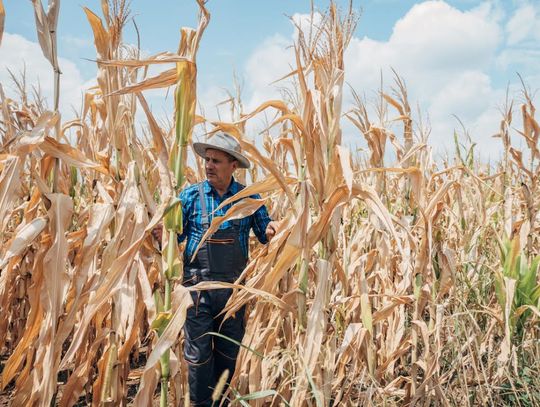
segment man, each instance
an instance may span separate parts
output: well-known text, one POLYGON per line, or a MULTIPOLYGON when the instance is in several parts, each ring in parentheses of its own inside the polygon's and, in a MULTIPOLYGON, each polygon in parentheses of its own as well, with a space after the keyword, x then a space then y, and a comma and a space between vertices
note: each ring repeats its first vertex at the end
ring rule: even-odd
MULTIPOLYGON (((213 211, 224 201, 245 187, 234 180, 233 173, 238 168, 250 168, 249 160, 241 153, 240 144, 230 135, 223 133, 216 133, 208 143, 194 143, 193 146, 196 153, 205 159, 206 181, 185 188, 180 194, 183 211, 183 234, 179 237, 179 241, 187 240, 184 255, 184 286, 193 285, 201 281, 219 281, 234 282, 242 272, 247 262, 249 233, 252 228, 260 243, 266 244, 275 234, 278 225, 269 218, 266 207, 262 206, 252 215, 239 220, 224 222, 216 233, 206 240, 193 261, 192 256, 214 216, 223 216, 231 205, 226 206, 218 211, 213 211)), ((229 380, 233 375, 239 347, 233 342, 207 333, 216 332, 240 343, 244 334, 244 309, 239 310, 234 317, 224 321, 220 315, 233 290, 227 289, 192 292, 193 305, 188 311, 184 330, 185 334, 184 355, 189 367, 189 385, 191 402, 198 406, 210 406, 213 389, 226 368, 229 372, 229 380)))

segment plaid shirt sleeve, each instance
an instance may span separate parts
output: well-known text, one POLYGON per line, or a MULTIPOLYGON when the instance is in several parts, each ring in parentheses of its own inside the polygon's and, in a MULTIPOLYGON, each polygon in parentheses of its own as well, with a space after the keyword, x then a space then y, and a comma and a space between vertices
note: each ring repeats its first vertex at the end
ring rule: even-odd
MULTIPOLYGON (((266 236, 266 229, 271 220, 268 213, 267 209, 265 205, 262 205, 252 216, 252 228, 260 243, 265 244, 269 242, 266 236)), ((257 194, 250 197, 252 198, 261 199, 261 195, 257 194)))

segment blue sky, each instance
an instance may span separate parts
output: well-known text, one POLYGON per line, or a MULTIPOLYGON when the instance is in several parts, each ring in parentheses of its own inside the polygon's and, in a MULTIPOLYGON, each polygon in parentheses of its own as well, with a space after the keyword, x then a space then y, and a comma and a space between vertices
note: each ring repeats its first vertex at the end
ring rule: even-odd
MULTIPOLYGON (((310 12, 310 1, 270 0, 211 0, 207 6, 211 14, 211 22, 203 38, 199 55, 199 68, 201 80, 213 84, 230 84, 233 70, 241 69, 246 60, 267 38, 279 33, 288 37, 293 30, 289 17, 297 13, 306 14, 310 12)), ((157 2, 146 0, 132 0, 131 5, 132 15, 140 30, 141 48, 150 53, 176 50, 179 37, 179 27, 186 26, 196 27, 198 9, 194 0, 161 0, 157 2)), ((95 57, 91 32, 82 8, 87 7, 100 14, 100 0, 62 0, 59 21, 59 54, 75 62, 85 77, 90 79, 95 73, 95 64, 81 59, 95 57)), ((362 18, 356 32, 360 36, 366 35, 374 39, 383 40, 390 35, 394 22, 403 15, 416 2, 405 0, 373 0, 354 3, 355 9, 362 12, 362 18)), ((29 1, 5 0, 7 32, 19 34, 32 41, 37 41, 32 8, 29 1)), ((124 40, 129 43, 136 43, 136 37, 132 23, 127 25, 124 40)), ((314 3, 318 9, 324 10, 329 2, 320 0, 314 3)), ((341 7, 347 7, 348 1, 337 1, 341 7)), ((461 0, 458 4, 468 2, 461 0)))
MULTIPOLYGON (((538 88, 540 79, 540 2, 536 0, 462 0, 430 1, 390 0, 356 0, 352 6, 362 14, 346 57, 346 80, 358 92, 370 98, 378 87, 381 71, 389 87, 392 80, 390 68, 395 68, 406 80, 413 105, 418 104, 431 123, 433 144, 447 146, 457 122, 453 115, 459 116, 485 152, 496 155, 499 150, 491 137, 498 127, 500 106, 504 103, 506 87, 510 85, 510 95, 519 99, 519 81, 515 72, 520 72, 533 90, 538 88)), ((210 0, 207 5, 211 15, 211 22, 203 38, 198 58, 200 101, 206 111, 213 111, 213 106, 225 98, 224 88, 232 89, 233 70, 243 82, 243 98, 247 110, 279 94, 269 83, 286 73, 291 62, 291 50, 287 48, 293 41, 294 29, 288 17, 300 18, 310 12, 310 2, 302 0, 210 0)), ((88 86, 95 75, 95 64, 84 59, 95 57, 91 32, 82 9, 84 5, 100 14, 100 0, 62 0, 58 31, 63 80, 62 106, 76 104, 83 89, 88 86)), ((25 62, 29 83, 35 83, 38 77, 44 93, 49 94, 52 88, 50 69, 37 48, 31 1, 3 0, 6 11, 5 33, 0 50, 0 82, 9 91, 10 83, 4 67, 21 70, 25 62)), ((141 49, 148 54, 176 50, 181 26, 196 26, 197 7, 194 0, 133 0, 130 7, 141 35, 141 49)), ((153 109, 166 116, 171 112, 172 100, 164 98, 163 93, 152 92, 149 96, 153 109)), ((126 28, 124 41, 131 44, 137 43, 132 23, 126 28)), ((329 2, 318 0, 314 4, 323 11, 329 2)), ((336 1, 339 6, 346 8, 349 1, 336 1)), ((355 142, 356 135, 350 135, 349 141, 355 142)), ((346 95, 345 109, 351 98, 346 95)))

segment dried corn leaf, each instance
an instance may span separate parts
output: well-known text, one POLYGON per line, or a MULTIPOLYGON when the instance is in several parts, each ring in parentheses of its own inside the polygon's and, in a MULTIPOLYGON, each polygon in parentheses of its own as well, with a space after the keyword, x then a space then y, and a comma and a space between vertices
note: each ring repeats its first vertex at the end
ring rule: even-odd
POLYGON ((20 157, 14 156, 9 156, 6 160, 4 167, 0 176, 0 235, 3 234, 6 225, 10 218, 9 213, 16 201, 21 186, 20 179, 20 173, 22 169, 20 157))
MULTIPOLYGON (((279 188, 280 188, 280 184, 276 178, 272 176, 268 176, 263 180, 252 184, 246 187, 231 197, 222 202, 216 209, 216 211, 229 204, 237 201, 244 198, 257 194, 261 194, 273 192, 279 188)), ((298 181, 294 178, 290 177, 285 177, 285 182, 290 185, 298 181)))
POLYGON ((15 147, 18 154, 23 155, 27 154, 37 148, 45 139, 48 135, 50 129, 54 127, 59 119, 59 115, 47 110, 38 118, 37 122, 30 131, 22 133, 22 134, 17 140, 15 147))
POLYGON ((324 335, 326 328, 327 321, 325 317, 325 311, 328 304, 328 298, 330 283, 330 279, 331 263, 320 258, 317 263, 317 285, 315 297, 312 306, 308 315, 308 324, 306 330, 306 334, 303 347, 304 351, 303 357, 304 357, 309 374, 312 374, 315 367, 318 361, 324 335))
POLYGON ((338 145, 337 147, 343 175, 346 184, 350 192, 352 193, 353 177, 353 171, 351 166, 350 155, 349 150, 345 147, 338 145))
POLYGON ((50 137, 46 137, 40 147, 44 152, 54 157, 62 159, 63 162, 78 168, 90 168, 109 176, 109 171, 102 166, 86 158, 79 150, 74 148, 67 144, 63 144, 50 137))
POLYGON ((217 289, 230 288, 234 289, 243 290, 255 296, 260 297, 270 302, 278 307, 288 311, 292 311, 291 307, 285 302, 283 300, 268 292, 251 287, 240 284, 229 283, 223 282, 201 282, 197 284, 188 288, 191 291, 195 291, 217 289))
POLYGON ((22 253, 25 248, 27 248, 42 231, 47 224, 47 220, 43 216, 32 220, 30 223, 26 224, 20 229, 12 240, 0 264, 0 269, 3 269, 10 259, 22 253))
POLYGON ((59 9, 60 0, 50 0, 49 3, 48 13, 45 13, 41 0, 32 0, 33 5, 39 44, 45 57, 55 69, 58 69, 58 64, 56 56, 56 27, 59 9))
POLYGON ((185 57, 184 57, 170 53, 163 53, 146 59, 142 59, 108 60, 98 60, 97 63, 108 66, 114 66, 135 68, 144 66, 148 66, 154 64, 158 64, 173 63, 190 61, 185 57))
POLYGON ((60 400, 59 407, 67 407, 75 405, 83 392, 88 379, 88 375, 93 367, 93 361, 98 351, 109 334, 108 332, 103 332, 100 336, 93 341, 86 358, 83 363, 77 365, 74 371, 72 372, 63 389, 62 397, 60 400))
POLYGON ((110 58, 109 43, 109 34, 103 25, 101 19, 88 8, 84 7, 83 9, 86 14, 88 20, 93 31, 94 39, 95 46, 98 54, 98 58, 106 60, 110 58))
POLYGON ((144 239, 162 218, 167 205, 162 203, 145 229, 137 236, 135 236, 131 244, 121 255, 117 256, 111 265, 105 280, 100 285, 96 291, 94 296, 90 299, 86 307, 84 315, 82 316, 80 325, 74 334, 72 342, 62 360, 61 368, 64 368, 72 359, 75 353, 79 348, 86 334, 91 320, 99 309, 118 289, 124 275, 130 267, 134 259, 135 254, 140 248, 144 239))
POLYGON ((152 369, 164 352, 168 349, 177 341, 180 331, 184 324, 188 308, 193 305, 190 293, 188 289, 178 284, 173 293, 173 307, 176 308, 169 321, 165 329, 154 346, 152 351, 147 360, 145 371, 152 369))
POLYGON ((223 222, 236 219, 241 219, 251 215, 259 209, 265 203, 264 199, 246 198, 234 205, 228 210, 224 216, 214 217, 208 229, 203 236, 195 250, 191 261, 193 261, 199 250, 206 240, 210 236, 217 231, 219 227, 223 222))
POLYGON ((110 93, 108 96, 119 95, 141 92, 145 90, 162 88, 167 87, 174 85, 177 81, 177 68, 172 68, 157 75, 146 79, 136 84, 132 85, 126 86, 116 91, 110 93))
POLYGON ((147 407, 153 405, 153 397, 155 389, 157 385, 160 374, 160 370, 157 366, 153 369, 149 369, 145 370, 141 378, 140 384, 136 395, 133 401, 133 407, 147 407))

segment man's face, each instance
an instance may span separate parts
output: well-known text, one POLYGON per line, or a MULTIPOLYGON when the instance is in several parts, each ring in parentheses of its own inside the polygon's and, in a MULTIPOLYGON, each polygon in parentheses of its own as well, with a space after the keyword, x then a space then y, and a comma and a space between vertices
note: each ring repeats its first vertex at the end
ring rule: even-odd
POLYGON ((232 175, 238 166, 238 162, 235 160, 231 160, 231 156, 222 151, 213 149, 206 149, 205 164, 206 176, 209 182, 215 186, 220 187, 226 187, 229 185, 232 175))

